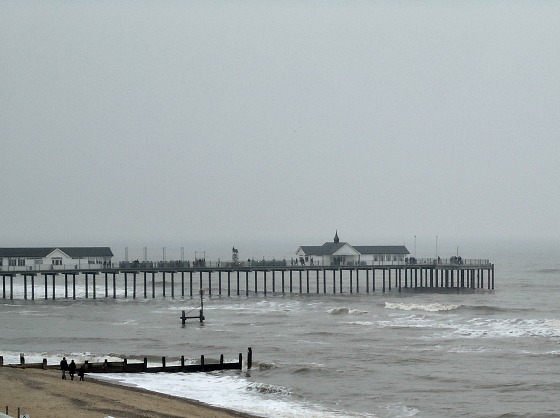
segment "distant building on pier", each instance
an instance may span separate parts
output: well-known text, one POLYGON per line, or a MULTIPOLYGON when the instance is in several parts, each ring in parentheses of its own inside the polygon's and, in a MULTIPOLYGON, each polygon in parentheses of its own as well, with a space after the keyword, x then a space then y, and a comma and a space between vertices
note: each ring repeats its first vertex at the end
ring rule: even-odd
POLYGON ((109 247, 55 247, 27 248, 23 247, 21 248, 0 248, 0 270, 40 270, 48 268, 57 269, 94 268, 111 267, 113 254, 109 247))
POLYGON ((404 263, 409 252, 405 245, 395 246, 353 246, 346 242, 340 242, 337 231, 332 242, 327 242, 319 246, 300 246, 296 252, 296 263, 303 265, 329 266, 362 265, 404 263))

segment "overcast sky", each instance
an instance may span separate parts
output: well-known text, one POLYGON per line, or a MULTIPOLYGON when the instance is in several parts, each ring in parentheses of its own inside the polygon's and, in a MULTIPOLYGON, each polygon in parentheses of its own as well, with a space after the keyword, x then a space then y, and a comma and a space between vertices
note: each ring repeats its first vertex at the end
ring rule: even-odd
POLYGON ((299 245, 320 245, 338 232, 342 240, 357 245, 406 244, 410 250, 415 238, 430 256, 436 235, 442 247, 454 248, 466 240, 558 238, 560 231, 560 2, 539 1, 226 1, 74 1, 0 2, 0 246, 107 245, 121 249, 162 248, 205 251, 210 255, 229 256, 232 245, 240 248, 240 256, 272 256, 275 251, 295 252, 299 245))

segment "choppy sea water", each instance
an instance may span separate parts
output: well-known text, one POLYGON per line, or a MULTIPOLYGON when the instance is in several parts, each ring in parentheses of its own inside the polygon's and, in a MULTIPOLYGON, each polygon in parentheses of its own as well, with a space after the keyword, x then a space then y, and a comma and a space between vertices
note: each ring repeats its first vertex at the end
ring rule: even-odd
POLYGON ((25 353, 28 361, 39 361, 44 357, 55 363, 64 355, 77 361, 127 358, 132 361, 147 357, 154 365, 165 355, 170 363, 182 355, 195 361, 203 353, 207 360, 218 359, 221 353, 232 362, 253 347, 253 369, 202 374, 120 374, 95 376, 266 417, 439 417, 558 416, 560 385, 560 264, 555 257, 555 247, 525 247, 522 255, 511 248, 490 248, 486 254, 495 264, 496 289, 471 291, 413 290, 368 293, 334 295, 314 294, 227 296, 205 297, 205 324, 193 321, 182 327, 179 317, 182 311, 198 307, 198 299, 96 299, 23 301, 16 283, 14 300, 0 300, 0 353, 7 363, 19 361, 19 352, 25 353))

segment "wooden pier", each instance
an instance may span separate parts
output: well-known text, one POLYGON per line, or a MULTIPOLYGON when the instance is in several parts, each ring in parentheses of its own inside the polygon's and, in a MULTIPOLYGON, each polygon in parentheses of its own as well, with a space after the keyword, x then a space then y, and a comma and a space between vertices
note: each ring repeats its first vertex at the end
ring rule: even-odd
MULTIPOLYGON (((208 372, 224 370, 242 370, 243 362, 243 356, 239 352, 238 361, 225 363, 223 353, 220 357, 219 362, 210 362, 206 361, 205 356, 201 355, 199 361, 195 364, 185 364, 185 356, 181 356, 179 365, 168 365, 165 357, 161 357, 161 366, 148 366, 148 361, 145 357, 142 362, 130 362, 126 359, 118 362, 110 362, 106 360, 100 363, 93 363, 86 361, 76 366, 83 365, 86 373, 177 373, 208 372)), ((60 364, 48 364, 47 359, 43 359, 43 363, 26 363, 24 356, 20 357, 20 363, 4 365, 4 361, 2 356, 0 356, 0 367, 11 367, 47 369, 53 369, 60 370, 60 364)), ((252 369, 252 349, 248 347, 247 364, 247 369, 252 369)))
POLYGON ((487 260, 475 260, 459 264, 446 263, 430 264, 421 264, 334 266, 233 267, 150 269, 106 269, 11 271, 0 271, 2 279, 2 298, 12 300, 17 292, 17 298, 27 300, 43 299, 112 298, 191 298, 196 297, 203 288, 207 296, 238 296, 286 294, 347 294, 410 289, 494 289, 494 265, 487 260))

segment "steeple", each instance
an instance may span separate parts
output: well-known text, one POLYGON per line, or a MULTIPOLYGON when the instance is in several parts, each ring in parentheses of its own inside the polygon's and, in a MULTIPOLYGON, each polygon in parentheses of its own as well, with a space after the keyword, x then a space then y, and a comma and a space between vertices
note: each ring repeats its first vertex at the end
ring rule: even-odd
POLYGON ((334 243, 339 243, 339 239, 338 234, 336 229, 334 240, 334 243))

